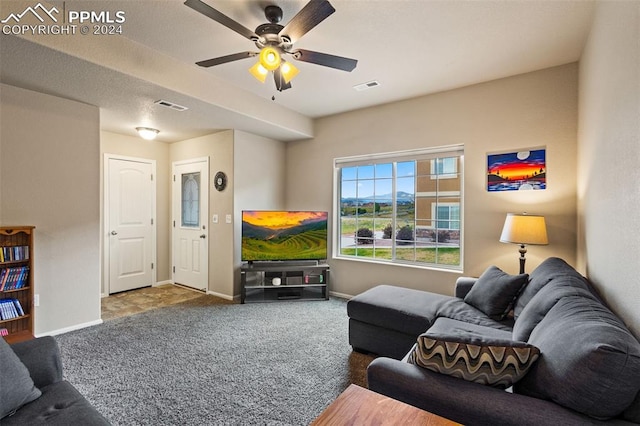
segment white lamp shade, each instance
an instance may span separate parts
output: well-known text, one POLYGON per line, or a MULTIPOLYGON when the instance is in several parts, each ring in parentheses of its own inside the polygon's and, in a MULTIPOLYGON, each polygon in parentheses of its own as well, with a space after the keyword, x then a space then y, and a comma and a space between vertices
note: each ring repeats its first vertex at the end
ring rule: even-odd
POLYGON ((500 239, 501 242, 522 244, 539 245, 548 245, 548 240, 544 216, 508 213, 504 225, 500 239))

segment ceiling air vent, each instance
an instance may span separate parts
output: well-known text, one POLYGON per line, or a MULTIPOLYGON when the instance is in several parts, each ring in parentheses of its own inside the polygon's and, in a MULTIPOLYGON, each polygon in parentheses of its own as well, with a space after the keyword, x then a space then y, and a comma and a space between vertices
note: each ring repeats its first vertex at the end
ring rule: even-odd
POLYGON ((164 107, 165 107, 178 111, 182 112, 183 111, 188 110, 188 107, 183 106, 164 100, 159 100, 154 103, 164 107))
POLYGON ((360 84, 352 87, 357 91, 362 91, 370 89, 376 87, 380 86, 380 84, 378 81, 374 80, 369 82, 360 84))

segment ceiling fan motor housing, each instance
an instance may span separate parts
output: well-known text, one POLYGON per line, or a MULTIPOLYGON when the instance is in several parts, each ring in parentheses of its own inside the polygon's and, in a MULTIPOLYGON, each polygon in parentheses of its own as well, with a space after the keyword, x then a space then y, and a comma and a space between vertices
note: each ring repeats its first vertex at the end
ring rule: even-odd
POLYGON ((281 8, 275 5, 270 5, 265 7, 265 16, 268 21, 273 24, 275 24, 281 21, 283 16, 283 12, 281 8))

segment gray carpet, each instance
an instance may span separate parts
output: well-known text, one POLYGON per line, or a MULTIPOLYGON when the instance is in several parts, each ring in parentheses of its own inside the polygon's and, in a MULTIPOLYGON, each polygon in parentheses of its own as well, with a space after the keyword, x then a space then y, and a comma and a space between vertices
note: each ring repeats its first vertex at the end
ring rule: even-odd
POLYGON ((111 321, 100 325, 57 336, 62 354, 65 377, 104 415, 115 425, 305 425, 312 421, 352 382, 360 383, 369 358, 352 352, 348 342, 348 319, 346 313, 346 301, 340 299, 252 304, 210 304, 208 296, 193 301, 111 321))

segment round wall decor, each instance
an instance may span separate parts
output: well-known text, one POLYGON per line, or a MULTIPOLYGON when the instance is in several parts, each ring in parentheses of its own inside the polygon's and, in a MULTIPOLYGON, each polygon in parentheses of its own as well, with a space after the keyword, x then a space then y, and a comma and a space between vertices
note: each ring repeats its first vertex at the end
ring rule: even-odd
POLYGON ((216 189, 216 190, 221 191, 225 189, 227 184, 227 177, 225 173, 221 171, 217 172, 214 178, 214 185, 216 189))

